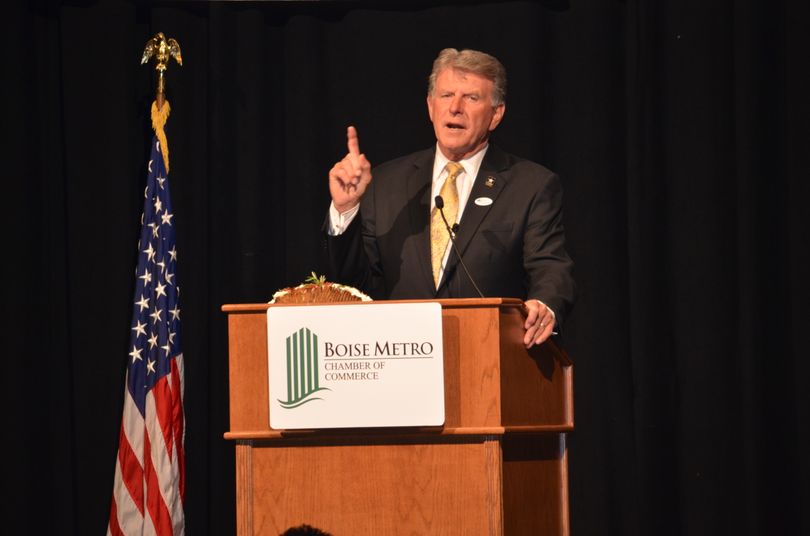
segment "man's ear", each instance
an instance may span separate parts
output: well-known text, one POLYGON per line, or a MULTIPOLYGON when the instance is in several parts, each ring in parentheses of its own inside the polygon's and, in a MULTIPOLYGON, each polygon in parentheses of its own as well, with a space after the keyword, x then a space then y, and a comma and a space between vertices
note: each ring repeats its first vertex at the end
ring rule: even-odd
POLYGON ((500 123, 505 113, 505 103, 501 103, 495 107, 495 111, 491 120, 489 128, 489 131, 494 131, 500 123))
POLYGON ((430 120, 433 122, 433 106, 432 99, 430 94, 428 94, 426 99, 428 110, 430 120))

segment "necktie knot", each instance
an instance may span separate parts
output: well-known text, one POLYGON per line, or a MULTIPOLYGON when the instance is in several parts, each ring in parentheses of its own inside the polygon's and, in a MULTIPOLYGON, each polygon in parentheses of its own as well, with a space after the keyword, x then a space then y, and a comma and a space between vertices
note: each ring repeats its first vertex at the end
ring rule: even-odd
POLYGON ((448 172, 447 181, 455 181, 460 173, 465 170, 459 162, 450 161, 446 164, 445 168, 448 172))

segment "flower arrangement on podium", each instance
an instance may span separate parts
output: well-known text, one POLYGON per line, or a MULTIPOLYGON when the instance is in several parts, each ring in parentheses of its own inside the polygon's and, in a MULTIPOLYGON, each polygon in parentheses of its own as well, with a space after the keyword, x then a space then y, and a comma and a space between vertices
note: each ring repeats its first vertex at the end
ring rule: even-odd
POLYGON ((269 304, 303 304, 363 301, 373 301, 368 295, 353 287, 332 282, 328 282, 324 276, 311 272, 310 276, 300 285, 281 289, 274 293, 269 304))

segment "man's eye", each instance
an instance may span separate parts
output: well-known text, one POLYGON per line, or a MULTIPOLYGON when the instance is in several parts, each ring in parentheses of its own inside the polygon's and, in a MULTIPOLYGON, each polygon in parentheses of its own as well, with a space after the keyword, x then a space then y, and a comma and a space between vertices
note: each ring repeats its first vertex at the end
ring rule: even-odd
POLYGON ((466 96, 469 101, 476 102, 479 100, 479 96, 477 95, 468 95, 466 96))

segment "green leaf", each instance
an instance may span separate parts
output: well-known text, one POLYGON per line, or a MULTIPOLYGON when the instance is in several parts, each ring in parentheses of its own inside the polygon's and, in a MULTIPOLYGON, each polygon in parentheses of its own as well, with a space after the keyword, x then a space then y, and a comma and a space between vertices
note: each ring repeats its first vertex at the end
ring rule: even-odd
POLYGON ((325 276, 321 275, 321 276, 317 275, 313 270, 310 275, 305 281, 305 283, 312 284, 320 285, 325 284, 326 280, 325 276))

